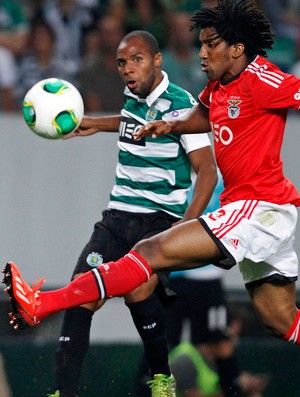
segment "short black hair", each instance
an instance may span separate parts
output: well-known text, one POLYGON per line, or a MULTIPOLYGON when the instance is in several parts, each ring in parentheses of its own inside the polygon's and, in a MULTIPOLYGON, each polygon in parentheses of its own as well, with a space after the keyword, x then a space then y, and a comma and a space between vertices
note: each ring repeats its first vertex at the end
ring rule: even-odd
POLYGON ((152 56, 153 56, 159 53, 160 51, 159 45, 156 39, 152 34, 147 31, 141 30, 134 30, 129 33, 123 38, 121 42, 124 42, 129 40, 133 38, 139 38, 143 40, 149 49, 150 52, 152 56))
POLYGON ((266 49, 271 49, 274 42, 274 35, 269 21, 264 14, 262 10, 258 9, 254 0, 218 0, 218 5, 215 7, 204 7, 194 13, 191 19, 193 23, 191 30, 195 28, 205 28, 210 27, 215 29, 218 37, 223 38, 230 46, 239 43, 244 44, 246 56, 251 59, 256 55, 260 55, 267 57, 266 49))

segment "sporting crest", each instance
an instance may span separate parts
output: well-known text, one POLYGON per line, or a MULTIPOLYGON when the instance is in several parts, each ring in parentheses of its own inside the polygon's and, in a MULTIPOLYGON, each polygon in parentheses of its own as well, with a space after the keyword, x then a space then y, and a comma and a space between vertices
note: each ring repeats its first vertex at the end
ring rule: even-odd
POLYGON ((158 112, 158 109, 155 107, 153 106, 149 108, 146 114, 146 120, 147 122, 155 120, 158 112))
POLYGON ((93 252, 89 254, 86 261, 90 266, 95 267, 101 265, 103 262, 103 256, 98 253, 93 252))

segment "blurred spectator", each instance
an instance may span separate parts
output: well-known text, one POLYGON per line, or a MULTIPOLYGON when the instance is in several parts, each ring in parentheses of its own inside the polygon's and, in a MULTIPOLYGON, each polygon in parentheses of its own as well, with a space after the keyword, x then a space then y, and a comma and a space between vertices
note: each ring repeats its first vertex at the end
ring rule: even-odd
POLYGON ((190 31, 191 21, 190 23, 191 14, 183 11, 170 14, 168 21, 168 40, 166 49, 162 51, 163 57, 163 69, 168 73, 170 80, 183 87, 188 91, 196 98, 207 83, 207 78, 201 69, 201 63, 199 57, 198 33, 195 31, 190 31))
POLYGON ((39 16, 46 20, 52 28, 55 34, 55 56, 64 60, 65 69, 67 70, 68 74, 73 76, 73 80, 77 79, 81 64, 81 59, 82 55, 84 38, 87 31, 93 28, 98 17, 97 9, 82 5, 75 0, 45 0, 39 11, 39 16))
POLYGON ((32 21, 26 54, 23 57, 20 62, 19 69, 19 79, 17 97, 18 95, 18 102, 21 104, 26 92, 37 82, 43 79, 51 77, 58 77, 72 82, 72 75, 69 74, 67 69, 65 68, 63 60, 58 58, 54 52, 55 40, 55 35, 51 26, 46 22, 41 19, 36 19, 32 21))
POLYGON ((177 393, 182 397, 231 397, 235 396, 252 397, 263 397, 262 393, 266 387, 269 378, 264 374, 258 374, 254 375, 248 372, 242 372, 238 378, 238 382, 243 394, 238 394, 233 390, 228 393, 224 393, 220 388, 220 379, 213 362, 211 359, 211 353, 200 345, 193 345, 188 342, 181 342, 170 354, 170 364, 172 372, 176 380, 177 393))
POLYGON ((22 55, 25 48, 28 32, 28 24, 24 8, 23 7, 20 2, 17 2, 13 0, 0 0, 0 47, 3 47, 7 49, 17 56, 22 55))
POLYGON ((124 30, 117 19, 110 16, 104 16, 99 22, 97 33, 99 42, 97 37, 93 36, 92 48, 98 44, 97 52, 93 55, 92 51, 84 58, 88 59, 87 65, 83 65, 80 77, 80 87, 85 105, 85 112, 109 112, 120 111, 123 106, 123 98, 124 84, 119 75, 117 67, 116 56, 117 48, 124 35, 124 30))
POLYGON ((300 56, 291 67, 290 70, 290 72, 298 77, 300 77, 300 56))
POLYGON ((300 4, 299 0, 262 0, 262 4, 266 14, 270 21, 273 29, 276 36, 282 38, 287 38, 295 41, 298 32, 300 11, 300 4))
POLYGON ((17 69, 16 65, 15 60, 12 53, 4 47, 0 47, 0 111, 11 112, 16 110, 15 91, 16 84, 17 78, 17 69))
POLYGON ((28 32, 28 26, 24 10, 21 4, 13 0, 0 0, 0 110, 5 111, 13 111, 16 109, 14 93, 17 77, 17 71, 16 58, 22 55, 25 48, 28 32))
POLYGON ((261 2, 265 12, 271 23, 275 34, 275 41, 272 50, 268 51, 270 61, 275 63, 283 70, 289 72, 296 59, 297 53, 297 38, 299 33, 300 21, 300 4, 299 0, 262 0, 261 2))
POLYGON ((118 19, 121 25, 125 26, 125 34, 133 30, 146 30, 155 36, 161 48, 165 47, 167 34, 166 25, 166 21, 168 10, 163 0, 110 0, 107 9, 107 14, 113 16, 118 19))

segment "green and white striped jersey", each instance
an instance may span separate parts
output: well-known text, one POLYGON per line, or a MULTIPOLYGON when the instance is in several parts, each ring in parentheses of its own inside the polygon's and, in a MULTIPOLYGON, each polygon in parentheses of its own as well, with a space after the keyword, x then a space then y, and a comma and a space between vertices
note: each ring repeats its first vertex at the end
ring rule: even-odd
POLYGON ((132 93, 126 88, 124 92, 125 100, 119 131, 119 153, 115 184, 112 190, 108 207, 125 211, 145 213, 146 212, 163 211, 177 217, 182 217, 188 205, 187 194, 191 184, 191 165, 187 154, 191 151, 210 145, 210 141, 207 134, 175 135, 171 134, 155 138, 147 137, 137 141, 133 140, 132 133, 148 122, 154 120, 171 120, 185 116, 196 103, 195 99, 185 90, 169 82, 167 74, 163 71, 164 77, 159 86, 146 98, 142 99, 132 93))

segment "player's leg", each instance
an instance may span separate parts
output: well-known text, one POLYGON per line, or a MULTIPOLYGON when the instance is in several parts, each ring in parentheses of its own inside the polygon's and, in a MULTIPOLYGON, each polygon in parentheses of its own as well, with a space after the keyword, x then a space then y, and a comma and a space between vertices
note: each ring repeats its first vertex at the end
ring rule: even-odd
MULTIPOLYGON (((129 309, 136 328, 142 340, 146 362, 143 366, 144 372, 140 368, 139 375, 140 395, 146 397, 156 393, 160 395, 159 384, 155 386, 152 382, 151 390, 146 382, 152 380, 156 374, 164 375, 166 382, 162 385, 166 389, 168 380, 170 394, 175 396, 175 382, 171 375, 168 359, 168 347, 166 335, 166 326, 164 305, 169 304, 174 301, 176 297, 175 293, 169 289, 169 272, 159 272, 153 275, 147 283, 144 283, 134 290, 124 296, 125 302, 129 309)), ((159 211, 154 213, 146 214, 139 214, 133 227, 140 232, 134 235, 136 241, 150 237, 158 233, 171 227, 178 219, 163 212, 159 211)))
POLYGON ((79 386, 82 368, 84 360, 89 348, 90 338, 90 329, 94 312, 104 305, 105 300, 101 300, 96 302, 68 309, 65 312, 61 328, 61 332, 59 340, 59 347, 55 354, 54 368, 55 370, 55 390, 60 390, 60 397, 76 397, 79 386))
MULTIPOLYGON (((145 373, 139 375, 144 381, 144 385, 140 387, 143 389, 143 397, 151 396, 151 392, 146 382, 153 378, 158 374, 163 375, 166 381, 163 387, 169 389, 171 395, 175 397, 175 382, 171 375, 168 359, 168 348, 166 336, 166 328, 165 313, 161 301, 156 292, 154 292, 159 282, 157 274, 154 274, 147 283, 144 283, 135 290, 125 296, 125 302, 130 311, 135 326, 142 340, 144 349, 144 353, 148 366, 144 365, 145 373), (150 374, 148 374, 150 368, 150 374)), ((160 385, 155 385, 156 393, 160 385)))
POLYGON ((186 283, 186 278, 179 275, 177 276, 175 272, 170 278, 170 287, 177 295, 177 299, 171 305, 166 308, 167 337, 169 348, 171 349, 178 345, 181 341, 182 334, 183 330, 184 321, 188 319, 190 311, 189 308, 189 286, 187 282, 186 283))
POLYGON ((124 295, 136 288, 151 277, 152 269, 156 272, 165 269, 185 269, 199 266, 203 263, 211 262, 226 257, 198 220, 193 220, 178 225, 155 236, 138 243, 126 256, 114 262, 110 262, 99 266, 79 277, 63 288, 46 292, 32 291, 22 277, 17 267, 9 264, 4 271, 4 282, 9 285, 6 290, 12 296, 13 314, 12 322, 17 324, 20 318, 28 324, 32 326, 36 324, 42 319, 61 310, 106 298, 124 295))
MULTIPOLYGON (((55 367, 56 389, 60 391, 61 396, 71 397, 76 396, 79 385, 80 377, 84 359, 89 348, 91 322, 95 312, 101 308, 106 300, 100 300, 66 310, 62 324, 59 348, 55 355, 55 367)), ((127 245, 122 239, 128 229, 126 223, 120 217, 121 211, 107 210, 103 212, 103 219, 95 224, 94 230, 90 239, 82 251, 80 255, 71 279, 76 279, 82 274, 97 266, 103 262, 118 258, 125 254, 128 250, 127 245), (122 222, 124 226, 122 229, 122 222)))
MULTIPOLYGON (((296 306, 296 290, 295 283, 297 279, 298 271, 298 259, 293 246, 294 240, 294 232, 296 223, 297 215, 296 209, 292 206, 283 206, 282 210, 272 211, 277 220, 265 228, 270 232, 262 234, 257 230, 259 234, 258 239, 262 241, 261 247, 266 247, 270 253, 268 258, 264 261, 258 261, 254 262, 248 259, 243 261, 240 265, 240 269, 253 305, 261 321, 268 333, 272 336, 284 339, 296 344, 300 344, 300 313, 296 306), (271 238, 273 234, 276 238, 271 238)), ((254 260, 257 256, 255 239, 251 239, 254 247, 250 247, 254 253, 254 260)), ((260 229, 266 226, 262 223, 260 229)), ((261 256, 261 251, 257 253, 261 256)))
POLYGON ((296 299, 296 293, 295 282, 286 284, 278 282, 269 281, 258 285, 252 285, 247 288, 253 305, 261 321, 268 333, 272 336, 287 340, 296 344, 300 344, 300 315, 295 303, 296 299))
POLYGON ((141 241, 134 246, 133 250, 146 260, 153 272, 161 270, 182 270, 195 268, 211 262, 217 262, 225 257, 215 241, 197 219, 180 224, 148 239, 141 241))

